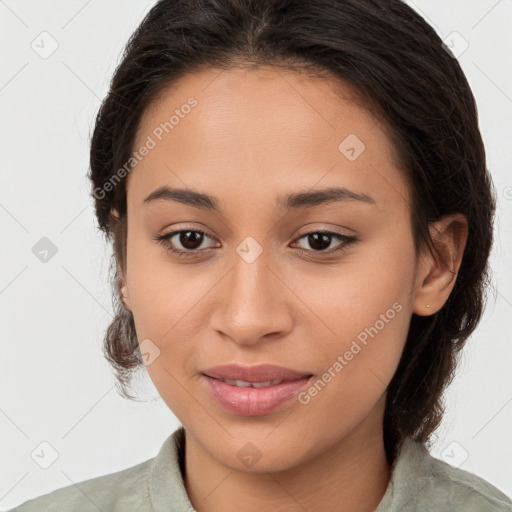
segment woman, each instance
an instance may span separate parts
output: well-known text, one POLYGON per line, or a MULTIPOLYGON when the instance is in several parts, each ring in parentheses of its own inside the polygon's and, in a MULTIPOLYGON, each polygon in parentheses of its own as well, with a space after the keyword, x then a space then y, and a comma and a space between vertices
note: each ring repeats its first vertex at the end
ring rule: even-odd
POLYGON ((430 510, 512 511, 512 500, 483 479, 431 457, 428 442, 443 417, 442 394, 454 374, 458 354, 480 320, 484 306, 495 203, 472 92, 457 61, 428 24, 399 0, 160 0, 132 36, 97 117, 91 145, 90 176, 99 225, 115 248, 117 313, 105 336, 105 354, 116 370, 122 393, 128 398, 131 372, 144 365, 162 398, 183 425, 168 437, 157 456, 136 466, 58 490, 20 505, 18 511, 142 511, 349 510, 353 512, 430 510))

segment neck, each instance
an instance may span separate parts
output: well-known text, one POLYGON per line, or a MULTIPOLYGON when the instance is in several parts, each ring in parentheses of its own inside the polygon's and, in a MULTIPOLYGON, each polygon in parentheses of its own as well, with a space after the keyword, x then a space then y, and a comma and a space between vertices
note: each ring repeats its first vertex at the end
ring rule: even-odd
POLYGON ((185 486, 192 505, 199 512, 247 512, 257 510, 271 510, 277 512, 284 512, 312 510, 363 512, 373 512, 380 502, 389 483, 391 472, 386 456, 382 432, 382 415, 373 412, 349 434, 315 458, 306 460, 301 465, 282 471, 258 473, 236 470, 221 463, 204 450, 190 434, 186 431, 185 472, 185 486))

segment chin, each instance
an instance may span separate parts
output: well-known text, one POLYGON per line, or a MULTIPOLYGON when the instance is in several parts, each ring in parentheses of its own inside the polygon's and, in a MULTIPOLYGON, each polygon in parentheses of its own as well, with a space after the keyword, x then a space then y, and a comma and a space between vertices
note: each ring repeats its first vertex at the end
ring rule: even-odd
POLYGON ((260 436, 254 436, 252 441, 247 440, 247 435, 237 439, 229 437, 224 445, 217 444, 209 446, 210 438, 205 446, 213 457, 220 463, 236 471, 251 473, 274 473, 288 470, 300 464, 305 457, 304 453, 299 452, 297 448, 305 449, 304 444, 296 441, 289 436, 287 442, 276 436, 273 440, 269 439, 273 434, 267 438, 268 431, 260 436))

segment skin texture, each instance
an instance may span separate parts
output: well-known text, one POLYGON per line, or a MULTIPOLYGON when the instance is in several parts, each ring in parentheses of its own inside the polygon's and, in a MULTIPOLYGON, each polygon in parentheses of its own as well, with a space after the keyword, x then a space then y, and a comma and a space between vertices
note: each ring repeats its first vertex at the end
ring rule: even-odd
MULTIPOLYGON (((186 488, 195 509, 199 511, 373 511, 382 498, 391 474, 385 457, 382 427, 386 388, 397 367, 413 314, 432 315, 444 305, 456 280, 433 252, 416 255, 411 231, 409 190, 401 172, 394 163, 391 144, 382 125, 357 101, 347 84, 269 68, 248 70, 205 70, 185 76, 147 109, 139 127, 135 148, 142 146, 155 129, 193 96, 199 102, 129 173, 127 185, 128 223, 127 260, 122 284, 123 302, 133 313, 139 342, 150 338, 161 354, 146 368, 160 395, 186 429, 186 488), (361 332, 374 325, 395 303, 401 308, 307 405, 294 398, 275 412, 259 416, 243 416, 225 411, 206 390, 200 371, 206 368, 232 362, 248 365, 272 363, 321 376, 348 350, 361 332), (320 189, 340 185, 373 197, 375 205, 352 200, 287 211, 276 207, 277 196, 320 189), (161 185, 191 189, 219 197, 222 213, 207 212, 178 202, 161 200, 144 206, 143 199, 161 185), (208 235, 196 243, 196 256, 181 258, 170 253, 152 237, 178 230, 199 230, 208 235), (305 234, 326 231, 359 238, 349 246, 332 237, 319 252, 305 234), (352 133, 366 145, 364 151, 352 162, 337 147, 352 133), (250 264, 235 250, 250 235, 264 251, 250 264), (262 458, 250 468, 236 455, 250 441, 262 458)), ((465 226, 465 217, 455 214, 432 225, 432 233, 446 262, 457 272, 466 242, 467 228, 455 230, 457 220, 465 226)), ((178 234, 172 240, 178 249, 187 250, 178 234)))

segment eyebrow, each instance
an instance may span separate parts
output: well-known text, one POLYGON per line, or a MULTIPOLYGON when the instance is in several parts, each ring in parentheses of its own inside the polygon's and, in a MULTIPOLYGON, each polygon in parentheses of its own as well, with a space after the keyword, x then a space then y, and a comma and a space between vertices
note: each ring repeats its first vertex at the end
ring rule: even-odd
MULTIPOLYGON (((376 201, 371 197, 363 193, 358 193, 345 187, 331 187, 325 189, 305 192, 295 193, 285 196, 279 196, 277 199, 277 204, 279 208, 287 210, 293 210, 303 208, 307 208, 329 203, 347 201, 356 201, 372 205, 376 205, 376 201)), ((191 189, 181 189, 171 188, 167 186, 161 186, 148 195, 143 201, 144 205, 162 201, 174 201, 204 210, 220 213, 221 209, 220 205, 221 201, 214 196, 198 192, 191 189)))

